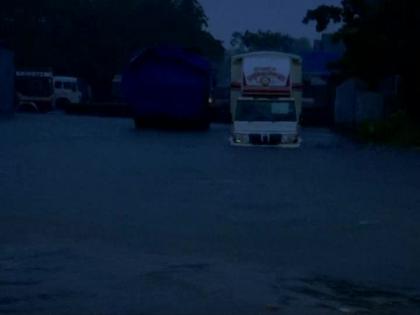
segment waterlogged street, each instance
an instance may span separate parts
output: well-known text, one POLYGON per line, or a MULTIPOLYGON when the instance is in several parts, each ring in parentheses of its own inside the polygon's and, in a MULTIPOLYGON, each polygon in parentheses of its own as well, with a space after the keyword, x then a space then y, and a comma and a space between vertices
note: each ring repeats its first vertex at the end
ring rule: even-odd
POLYGON ((228 142, 229 126, 215 124, 209 132, 136 131, 131 120, 123 119, 76 117, 54 114, 41 115, 18 115, 12 120, 0 122, 0 314, 129 315, 315 314, 420 314, 420 151, 413 149, 397 149, 357 144, 325 129, 303 129, 303 147, 295 150, 231 147, 228 142))

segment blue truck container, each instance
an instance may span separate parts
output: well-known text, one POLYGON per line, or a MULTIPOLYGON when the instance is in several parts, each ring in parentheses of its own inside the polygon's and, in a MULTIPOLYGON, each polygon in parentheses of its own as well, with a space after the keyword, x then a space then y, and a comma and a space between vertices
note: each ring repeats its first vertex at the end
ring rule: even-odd
POLYGON ((15 90, 14 86, 15 84, 15 76, 14 57, 12 52, 6 49, 2 48, 0 43, 0 116, 7 116, 13 114, 15 107, 15 98, 14 100, 15 90))
POLYGON ((147 48, 132 59, 123 75, 122 82, 122 90, 126 101, 131 106, 135 121, 137 127, 148 125, 156 125, 164 127, 188 127, 209 128, 209 102, 211 90, 211 65, 207 60, 193 53, 177 48, 147 48))

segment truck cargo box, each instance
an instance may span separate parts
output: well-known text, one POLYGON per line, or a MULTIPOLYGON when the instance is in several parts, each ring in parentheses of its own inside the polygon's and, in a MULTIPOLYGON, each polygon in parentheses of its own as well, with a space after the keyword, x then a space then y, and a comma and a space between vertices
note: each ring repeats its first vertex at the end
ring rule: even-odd
POLYGON ((14 91, 15 73, 13 57, 13 53, 10 51, 1 47, 0 48, 0 116, 13 114, 14 110, 14 91))
POLYGON ((211 67, 209 62, 197 55, 178 48, 151 48, 142 52, 132 59, 122 78, 122 89, 124 97, 132 109, 136 123, 143 124, 151 123, 188 126, 189 125, 204 127, 208 126, 209 118, 209 101, 211 85, 211 67))

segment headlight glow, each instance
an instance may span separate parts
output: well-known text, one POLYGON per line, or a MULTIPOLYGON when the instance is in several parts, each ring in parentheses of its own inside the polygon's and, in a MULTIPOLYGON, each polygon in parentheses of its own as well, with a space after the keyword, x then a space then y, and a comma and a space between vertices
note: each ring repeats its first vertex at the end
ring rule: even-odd
POLYGON ((298 139, 297 135, 283 135, 282 138, 282 143, 287 144, 293 143, 297 142, 297 137, 298 139))
POLYGON ((238 144, 247 143, 248 141, 248 135, 244 134, 234 134, 233 138, 234 142, 238 144))

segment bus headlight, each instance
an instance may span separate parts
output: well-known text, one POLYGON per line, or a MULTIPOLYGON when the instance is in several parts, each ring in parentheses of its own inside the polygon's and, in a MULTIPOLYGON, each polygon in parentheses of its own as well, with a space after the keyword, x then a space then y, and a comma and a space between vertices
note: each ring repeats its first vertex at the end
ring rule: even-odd
POLYGON ((238 144, 242 144, 247 143, 249 142, 249 138, 248 135, 244 134, 235 134, 234 133, 233 138, 234 143, 238 144))
POLYGON ((282 138, 282 142, 283 144, 287 144, 296 143, 298 139, 298 136, 296 135, 283 135, 282 138))

